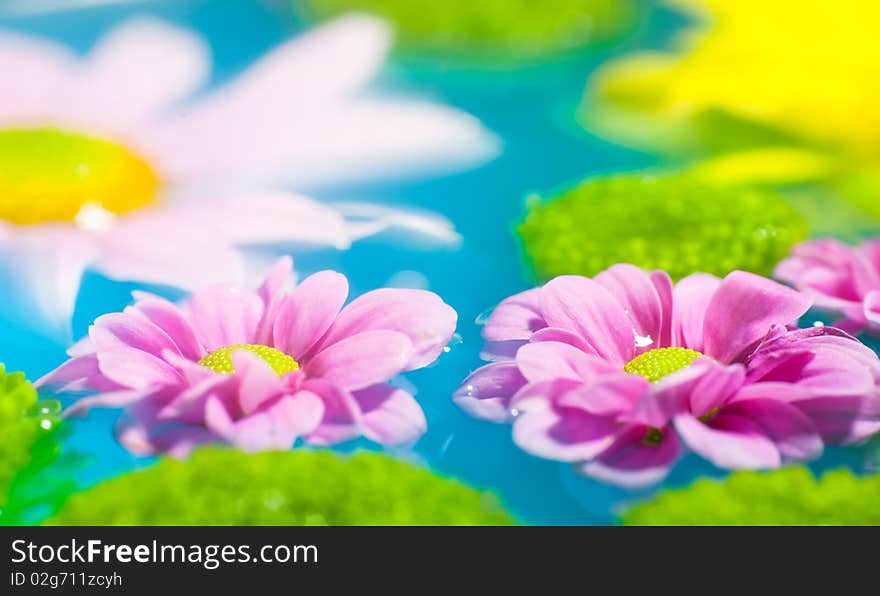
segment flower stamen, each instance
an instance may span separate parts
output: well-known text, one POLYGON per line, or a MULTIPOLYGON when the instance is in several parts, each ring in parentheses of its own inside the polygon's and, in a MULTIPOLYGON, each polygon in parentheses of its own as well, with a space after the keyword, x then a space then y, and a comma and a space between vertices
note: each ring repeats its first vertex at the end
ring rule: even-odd
POLYGON ((215 350, 204 357, 197 363, 218 373, 225 374, 235 373, 231 356, 233 352, 240 350, 251 352, 261 358, 280 377, 299 368, 299 363, 293 358, 287 354, 269 346, 254 344, 235 344, 215 350))
POLYGON ((693 363, 701 354, 694 350, 681 347, 668 347, 653 349, 643 353, 633 359, 624 366, 624 371, 633 374, 639 375, 653 383, 693 363))

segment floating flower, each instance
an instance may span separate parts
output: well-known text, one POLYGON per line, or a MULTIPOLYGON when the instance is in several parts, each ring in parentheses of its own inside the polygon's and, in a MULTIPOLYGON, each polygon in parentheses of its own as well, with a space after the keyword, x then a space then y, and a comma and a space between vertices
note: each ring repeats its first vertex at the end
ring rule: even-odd
POLYGON ((723 275, 738 269, 767 275, 795 243, 806 238, 806 223, 781 196, 771 191, 741 188, 720 188, 686 175, 668 175, 657 177, 644 174, 591 178, 547 201, 535 199, 528 205, 528 213, 518 229, 526 252, 538 278, 544 280, 563 274, 594 275, 616 263, 627 262, 649 269, 664 269, 676 280, 696 270, 723 275))
POLYGON ((382 444, 415 441, 426 429, 424 414, 411 394, 385 382, 402 372, 423 367, 434 361, 452 336, 457 316, 437 295, 423 290, 381 289, 364 294, 343 308, 349 290, 345 276, 331 271, 315 273, 289 292, 282 287, 290 272, 291 260, 281 259, 256 292, 219 284, 196 292, 182 308, 151 294, 135 293, 136 303, 122 313, 100 316, 90 328, 88 337, 70 349, 71 359, 39 381, 37 386, 55 388, 62 392, 98 392, 75 403, 69 411, 78 412, 94 406, 125 407, 126 415, 117 429, 120 442, 137 455, 164 452, 182 455, 199 443, 228 442, 249 451, 290 448, 299 437, 313 445, 327 445, 363 436, 382 444))
POLYGON ((801 330, 788 328, 810 307, 809 297, 764 278, 737 270, 723 279, 707 274, 689 275, 674 286, 665 271, 646 272, 631 265, 616 265, 592 278, 561 275, 543 286, 506 299, 494 310, 483 331, 489 359, 497 360, 473 372, 453 397, 468 412, 484 419, 513 423, 513 439, 520 447, 538 456, 575 463, 585 474, 630 487, 662 479, 681 453, 679 440, 716 465, 725 468, 773 468, 787 462, 810 460, 821 454, 824 442, 847 444, 863 440, 880 429, 880 361, 872 351, 840 330, 826 327, 801 330))
POLYGON ((445 56, 465 54, 464 58, 489 57, 495 60, 538 57, 608 41, 615 38, 634 24, 637 11, 635 4, 629 0, 549 0, 539 3, 522 0, 486 0, 479 2, 464 0, 449 0, 437 3, 414 3, 403 0, 308 0, 294 3, 299 11, 313 18, 326 18, 355 10, 375 14, 394 22, 404 47, 429 52, 442 51, 445 56))
POLYGON ((114 28, 85 58, 51 42, 10 33, 0 38, 0 246, 15 277, 26 290, 22 302, 34 306, 56 326, 68 324, 84 268, 91 267, 109 278, 175 286, 190 290, 211 283, 239 279, 244 268, 238 246, 289 243, 346 248, 353 240, 391 226, 404 225, 454 241, 457 237, 445 221, 356 204, 356 216, 277 188, 310 188, 390 174, 469 165, 489 157, 496 149, 494 139, 470 116, 426 102, 393 99, 363 92, 382 66, 391 35, 382 23, 367 17, 349 17, 327 24, 281 45, 222 88, 191 99, 208 78, 210 63, 205 43, 193 33, 151 20, 138 20, 114 28))
POLYGON ((835 325, 854 333, 865 331, 872 334, 880 334, 880 240, 869 240, 854 248, 834 239, 820 239, 801 243, 794 247, 790 255, 777 266, 775 276, 811 296, 817 308, 843 315, 835 325))
POLYGON ((272 452, 247 455, 233 450, 202 447, 184 461, 164 459, 151 467, 111 479, 73 496, 59 513, 48 521, 48 525, 421 525, 513 525, 513 521, 494 495, 478 491, 459 482, 381 454, 360 452, 348 457, 326 452, 272 452))

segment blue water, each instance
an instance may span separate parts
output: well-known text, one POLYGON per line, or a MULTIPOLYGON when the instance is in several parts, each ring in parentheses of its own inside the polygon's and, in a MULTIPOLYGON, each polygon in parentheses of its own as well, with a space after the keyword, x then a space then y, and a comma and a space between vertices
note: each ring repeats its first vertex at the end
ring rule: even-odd
MULTIPOLYGON (((384 285, 398 272, 415 272, 459 312, 461 341, 432 368, 409 374, 428 417, 429 431, 413 450, 400 453, 470 483, 496 491, 523 522, 549 524, 610 523, 614 508, 636 495, 576 476, 566 466, 529 456, 512 445, 509 427, 477 421, 460 412, 449 396, 468 372, 479 365, 480 341, 476 317, 503 298, 530 286, 512 230, 523 211, 524 197, 535 191, 542 192, 593 173, 639 169, 656 164, 652 156, 614 145, 593 136, 577 125, 574 114, 590 72, 610 56, 640 48, 662 48, 681 23, 672 15, 654 9, 646 27, 617 47, 512 69, 443 68, 440 64, 391 59, 375 88, 415 94, 456 106, 478 117, 503 140, 504 151, 497 159, 476 170, 433 179, 396 181, 345 188, 322 189, 312 194, 322 199, 368 200, 430 209, 449 218, 464 238, 462 247, 454 250, 401 250, 386 238, 359 242, 350 251, 295 254, 298 269, 304 273, 332 267, 345 273, 351 281, 353 295, 384 285)), ((215 61, 214 85, 232 76, 300 26, 261 3, 239 0, 154 2, 50 14, 0 18, 0 25, 51 36, 85 52, 110 27, 135 14, 150 14, 200 31, 211 44, 215 61)), ((93 411, 87 419, 76 421, 66 449, 87 454, 89 463, 79 472, 85 485, 151 462, 131 456, 115 443, 110 430, 118 411, 93 411)), ((4 322, 0 328, 0 354, 10 370, 24 370, 32 379, 64 360, 64 347, 4 322)), ((115 283, 91 273, 85 278, 74 321, 75 336, 83 336, 90 321, 102 313, 121 310, 135 285, 115 283)), ((676 468, 666 485, 683 484, 698 474, 720 474, 706 464, 688 458, 676 468)), ((848 454, 831 454, 831 463, 848 459, 848 454)), ((0 304, 5 303, 4 289, 0 291, 0 304)))

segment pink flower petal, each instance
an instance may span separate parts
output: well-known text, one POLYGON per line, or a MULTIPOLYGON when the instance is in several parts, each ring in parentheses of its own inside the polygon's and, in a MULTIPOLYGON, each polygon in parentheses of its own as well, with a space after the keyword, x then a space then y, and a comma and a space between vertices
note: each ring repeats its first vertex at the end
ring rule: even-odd
POLYGON ((117 423, 115 431, 117 440, 128 450, 135 455, 146 456, 160 454, 166 454, 178 458, 185 458, 196 447, 217 442, 217 436, 202 427, 169 422, 156 421, 141 415, 135 418, 123 418, 117 423))
POLYGON ((105 380, 99 368, 97 357, 94 353, 72 358, 39 379, 33 384, 39 389, 44 389, 50 391, 57 391, 100 390, 105 383, 110 385, 107 390, 121 387, 105 380))
POLYGON ((264 304, 268 306, 278 295, 282 293, 286 282, 292 276, 293 262, 291 256, 283 256, 275 262, 261 283, 257 292, 264 304))
POLYGON ((234 423, 232 440, 238 447, 247 452, 254 452, 266 450, 285 450, 291 448, 299 437, 313 432, 320 422, 323 415, 323 401, 317 396, 305 390, 293 395, 283 396, 274 404, 234 423))
POLYGON ((673 284, 668 274, 664 271, 652 271, 650 275, 661 304, 661 309, 663 316, 659 341, 659 346, 668 346, 673 345, 673 320, 674 290, 673 284))
POLYGON ((137 390, 130 390, 126 389, 111 391, 104 391, 92 396, 82 398, 77 400, 64 410, 63 415, 65 417, 85 415, 92 407, 111 408, 120 408, 128 406, 140 400, 148 399, 159 390, 153 387, 137 390))
POLYGON ((632 323, 617 300, 604 288, 593 280, 577 276, 560 276, 547 283, 541 290, 541 306, 545 319, 549 325, 571 331, 582 337, 597 354, 612 364, 621 367, 635 355, 635 343, 632 323))
POLYGON ((136 301, 134 308, 171 338, 178 352, 185 358, 195 361, 200 360, 205 354, 205 350, 197 340, 196 333, 186 316, 176 305, 162 298, 145 292, 135 291, 133 295, 136 301))
POLYGON ((819 457, 823 450, 823 441, 809 417, 802 412, 795 406, 776 399, 774 393, 767 393, 764 397, 737 400, 724 408, 724 414, 747 418, 759 426, 774 443, 785 463, 810 461, 819 457))
POLYGON ((232 345, 252 343, 263 311, 263 303, 257 294, 232 286, 215 286, 200 291, 194 294, 189 305, 190 316, 200 341, 209 352, 232 345))
POLYGON ((119 347, 101 352, 97 355, 100 372, 108 379, 125 387, 133 389, 143 389, 151 386, 162 385, 176 385, 182 383, 182 378, 178 371, 160 358, 134 348, 119 347))
POLYGON ((720 279, 712 275, 697 273, 681 279, 675 286, 673 291, 672 340, 673 345, 687 347, 700 352, 704 352, 704 323, 707 309, 710 302, 721 283, 720 279))
POLYGON ((99 353, 103 351, 118 348, 131 348, 143 351, 160 358, 165 350, 179 352, 177 344, 161 329, 129 306, 123 313, 111 313, 99 316, 89 329, 89 336, 99 353))
POLYGON ((875 331, 880 331, 880 290, 870 291, 865 297, 863 303, 864 315, 865 318, 875 331))
POLYGON ((352 15, 314 29, 275 50, 239 78, 204 100, 152 135, 158 153, 171 153, 178 158, 169 162, 174 177, 224 180, 229 170, 250 180, 264 180, 294 185, 299 188, 349 181, 394 172, 474 164, 496 153, 498 143, 474 119, 454 110, 420 102, 401 102, 363 97, 359 87, 374 75, 388 45, 388 27, 374 18, 352 15), (318 68, 317 64, 336 64, 336 69, 318 68))
POLYGON ((470 414, 478 418, 501 423, 514 421, 509 409, 510 399, 527 383, 515 362, 498 362, 481 367, 469 375, 453 395, 453 401, 470 414))
POLYGON ((146 283, 168 285, 194 291, 210 284, 240 282, 245 275, 242 256, 225 237, 204 229, 197 221, 190 222, 176 216, 174 208, 165 207, 128 214, 108 230, 96 237, 98 248, 93 267, 111 279, 125 281, 135 280, 146 283))
POLYGON ((319 377, 339 385, 342 388, 352 391, 387 381, 395 375, 405 370, 413 355, 412 343, 406 335, 395 331, 373 330, 353 335, 332 344, 321 350, 305 364, 305 372, 310 378, 319 377))
POLYGON ((254 342, 263 345, 273 345, 273 328, 282 304, 286 297, 285 287, 288 281, 293 281, 292 268, 293 264, 292 257, 284 256, 276 261, 257 289, 257 294, 263 304, 263 312, 254 335, 254 342))
POLYGON ((531 337, 530 341, 535 343, 544 342, 559 342, 568 344, 587 354, 596 355, 595 350, 582 338, 578 335, 570 331, 554 327, 545 327, 535 332, 531 337))
POLYGON ((157 212, 157 217, 172 219, 180 226, 201 230, 208 236, 230 245, 273 244, 294 244, 301 247, 327 247, 347 249, 357 237, 354 227, 344 219, 339 210, 304 196, 290 192, 258 190, 235 191, 231 196, 205 197, 203 192, 187 200, 178 200, 157 212), (211 199, 210 209, 206 210, 204 200, 211 199), (229 225, 230 220, 237 223, 233 226, 229 225))
POLYGON ((296 358, 301 358, 328 330, 340 311, 348 295, 348 282, 344 275, 331 271, 321 271, 307 278, 279 305, 279 311, 273 327, 273 343, 276 348, 296 358))
POLYGON ((739 364, 724 366, 701 357, 700 362, 695 365, 703 368, 704 374, 690 387, 689 404, 689 409, 691 413, 699 417, 704 415, 721 406, 739 390, 745 382, 745 368, 739 364))
POLYGON ((664 331, 664 318, 663 303, 651 275, 639 268, 628 264, 617 264, 595 276, 595 280, 614 296, 629 316, 636 333, 641 337, 651 339, 652 343, 649 348, 660 347, 664 331))
POLYGON ((209 51, 204 41, 189 31, 153 19, 141 18, 122 24, 103 37, 82 64, 76 76, 77 90, 72 99, 78 102, 78 107, 88 113, 100 114, 103 121, 124 124, 141 121, 150 116, 155 116, 192 94, 207 80, 210 68, 209 51))
POLYGON ((68 85, 75 62, 75 57, 69 49, 53 42, 15 33, 3 32, 0 36, 0 71, 5 75, 0 83, 0 96, 3 100, 0 104, 0 126, 5 128, 12 125, 33 124, 51 114, 51 105, 57 102, 58 92, 68 85))
POLYGON ((209 394, 205 400, 204 415, 205 427, 228 442, 234 441, 235 423, 228 409, 228 405, 215 394, 209 394))
POLYGON ((847 395, 817 396, 790 402, 809 417, 826 443, 840 445, 851 445, 860 443, 880 432, 880 391, 865 395, 847 395))
POLYGON ((354 397, 363 412, 363 433, 366 438, 382 444, 402 444, 413 443, 427 431, 427 422, 420 406, 413 396, 404 390, 388 385, 376 385, 355 392, 354 397))
POLYGON ((744 383, 745 374, 744 367, 739 364, 723 366, 702 356, 689 366, 665 377, 653 384, 651 394, 645 399, 636 404, 632 411, 622 417, 629 421, 658 428, 664 427, 672 419, 679 414, 686 413, 702 416, 729 400, 744 383))
POLYGON ((573 387, 570 381, 561 380, 536 384, 527 386, 517 397, 515 408, 520 409, 513 425, 513 440, 522 449, 534 455, 559 461, 574 462, 590 459, 611 445, 618 427, 613 417, 593 415, 579 408, 559 407, 555 404, 573 387))
POLYGON ((403 334, 410 339, 413 349, 410 360, 405 368, 409 370, 421 368, 436 360, 450 340, 454 332, 457 320, 457 313, 434 293, 422 290, 385 288, 372 291, 358 297, 342 310, 316 349, 323 350, 348 337, 368 331, 389 330, 403 334))
POLYGON ((749 377, 751 381, 794 383, 827 395, 852 394, 867 394, 872 392, 880 379, 880 361, 871 350, 853 338, 834 328, 823 327, 782 332, 760 344, 749 360, 749 377))
POLYGON ((15 289, 13 294, 7 294, 5 309, 27 319, 41 331, 57 340, 69 342, 71 331, 70 324, 83 273, 96 254, 96 247, 92 237, 71 226, 46 225, 18 228, 17 233, 0 245, 0 257, 15 289))
POLYGON ((157 409, 155 416, 158 420, 163 420, 183 422, 188 424, 203 425, 206 417, 205 412, 209 398, 223 404, 227 411, 234 408, 236 417, 242 414, 237 393, 237 379, 231 375, 219 374, 211 372, 211 374, 191 383, 177 393, 163 406, 159 404, 154 404, 157 409))
POLYGON ((678 415, 674 420, 675 427, 685 443, 694 451, 718 467, 729 469, 767 469, 779 467, 782 462, 780 453, 772 439, 767 435, 765 430, 749 418, 722 412, 715 415, 708 425, 689 414, 678 415))
POLYGON ((620 432, 609 447, 595 458, 580 465, 579 470, 585 475, 595 479, 629 489, 636 489, 658 483, 666 477, 681 453, 679 441, 675 434, 665 429, 661 431, 662 437, 659 445, 644 443, 649 428, 641 425, 631 425, 620 432))
POLYGON ((533 288, 505 299, 495 307, 482 330, 483 338, 490 341, 528 340, 534 332, 547 326, 541 313, 539 304, 540 288, 533 288))
POLYGON ((601 375, 617 372, 621 370, 598 357, 587 354, 568 344, 557 342, 540 342, 527 344, 520 348, 516 356, 516 362, 523 376, 530 382, 550 381, 556 379, 569 379, 587 381, 601 375))
POLYGON ((804 295, 772 281, 750 273, 737 271, 730 274, 724 279, 707 307, 704 325, 705 354, 727 364, 740 356, 747 348, 764 337, 773 324, 787 325, 795 322, 811 307, 811 300, 804 295))
POLYGON ((336 444, 356 438, 362 433, 362 413, 359 405, 351 393, 327 381, 320 379, 308 379, 303 386, 303 391, 307 391, 317 396, 322 400, 324 408, 322 418, 318 426, 304 438, 310 444, 324 446, 336 444))
POLYGON ((600 377, 584 384, 560 396, 556 403, 561 407, 568 408, 576 408, 597 416, 616 416, 628 412, 651 392, 651 385, 647 380, 636 375, 619 372, 600 377))
POLYGON ((234 350, 230 356, 236 376, 239 380, 239 396, 240 404, 243 414, 248 415, 260 409, 262 405, 276 397, 281 393, 282 389, 281 379, 270 366, 255 354, 244 350, 234 350))

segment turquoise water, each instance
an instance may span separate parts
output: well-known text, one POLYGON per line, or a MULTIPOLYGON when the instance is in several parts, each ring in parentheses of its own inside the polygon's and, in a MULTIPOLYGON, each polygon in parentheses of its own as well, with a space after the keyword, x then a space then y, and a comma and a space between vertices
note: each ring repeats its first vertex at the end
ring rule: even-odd
MULTIPOLYGON (((465 240, 457 250, 402 250, 386 237, 359 242, 350 251, 295 254, 298 269, 305 274, 328 267, 344 272, 351 281, 353 295, 381 286, 399 272, 415 272, 459 312, 461 341, 432 368, 408 375, 428 416, 429 432, 412 450, 400 453, 476 485, 497 490, 515 514, 524 522, 550 524, 609 523, 615 506, 636 496, 574 475, 566 466, 528 456, 512 445, 509 428, 470 419, 451 402, 450 395, 467 373, 480 364, 478 316, 503 298, 530 286, 512 230, 523 211, 524 197, 534 191, 545 191, 593 173, 632 170, 655 165, 655 158, 596 138, 576 125, 575 110, 590 72, 610 56, 640 48, 661 48, 681 23, 671 15, 654 9, 646 27, 617 47, 512 69, 481 70, 391 59, 375 89, 394 90, 436 99, 474 114, 501 138, 505 149, 497 159, 476 170, 437 178, 317 190, 311 194, 324 200, 367 200, 429 209, 450 218, 465 240)), ((134 14, 150 14, 200 31, 211 44, 215 61, 215 84, 229 78, 298 27, 261 3, 239 0, 185 2, 157 2, 74 11, 66 14, 0 17, 0 25, 51 36, 83 51, 115 24, 134 14)), ((148 464, 150 460, 134 458, 115 443, 110 430, 118 411, 93 411, 87 419, 76 421, 67 449, 87 455, 87 463, 79 475, 87 485, 132 468, 148 464)), ((24 370, 31 379, 39 376, 64 360, 64 348, 5 322, 0 327, 0 354, 10 370, 24 370)), ((117 284, 92 273, 84 281, 74 322, 75 336, 81 336, 95 316, 123 309, 135 284, 117 284)), ((706 464, 688 458, 676 467, 666 485, 682 484, 698 474, 719 474, 706 464)), ((851 459, 852 454, 834 452, 822 464, 831 465, 851 459)), ((0 304, 7 302, 7 288, 0 289, 0 304)), ((359 442, 344 449, 368 446, 359 442)))

